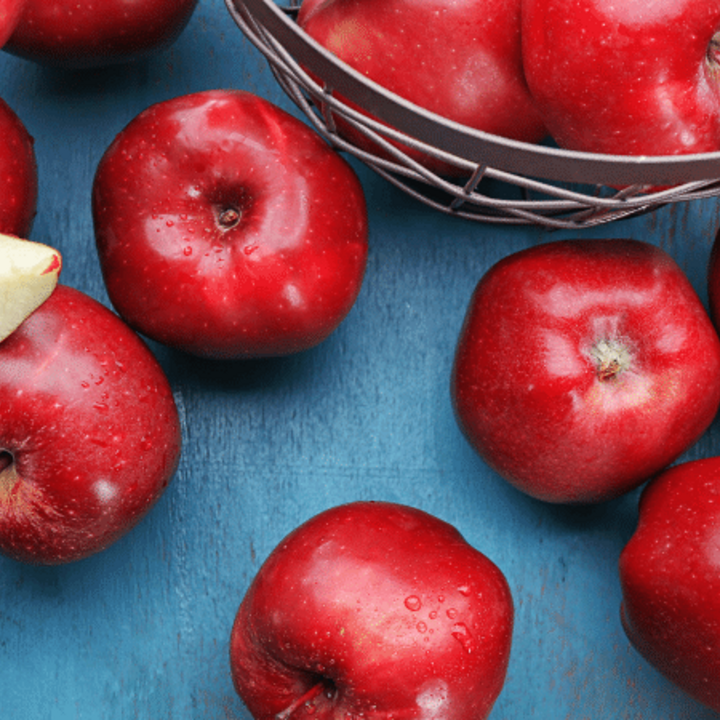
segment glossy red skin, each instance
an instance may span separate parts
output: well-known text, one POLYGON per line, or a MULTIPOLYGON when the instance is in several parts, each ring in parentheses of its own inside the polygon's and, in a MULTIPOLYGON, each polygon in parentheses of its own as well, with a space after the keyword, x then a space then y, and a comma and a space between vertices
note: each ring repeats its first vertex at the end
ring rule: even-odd
POLYGON ((641 495, 639 526, 621 554, 619 567, 623 596, 621 615, 624 628, 635 649, 661 673, 700 702, 720 713, 720 575, 718 571, 718 559, 720 555, 720 458, 714 457, 680 464, 668 470, 650 482, 641 495))
POLYGON ((53 565, 78 560, 103 550, 133 527, 147 512, 167 486, 178 462, 181 445, 179 420, 171 389, 161 368, 143 341, 109 310, 81 292, 59 284, 52 296, 0 345, 0 481, 0 552, 26 563, 53 565), (13 466, 7 466, 8 452, 14 458, 13 466))
POLYGON ((235 687, 256 720, 274 720, 314 688, 322 690, 282 720, 356 718, 367 720, 422 720, 433 716, 447 720, 480 720, 487 717, 503 685, 510 653, 514 604, 504 575, 490 560, 467 543, 454 527, 424 512, 401 505, 379 502, 358 502, 332 508, 312 518, 288 535, 262 565, 240 606, 231 635, 231 668, 235 687))
POLYGON ((17 26, 3 49, 15 55, 43 64, 75 68, 96 67, 134 61, 171 46, 186 27, 199 0, 101 0, 25 0, 26 4, 17 26))
POLYGON ((36 158, 34 150, 34 141, 19 116, 0 98, 0 196, 3 200, 0 204, 0 232, 25 238, 29 236, 36 213, 38 193, 38 174, 36 158))
POLYGON ((244 91, 220 90, 197 93, 160 103, 144 111, 117 136, 98 165, 93 188, 93 213, 99 260, 112 304, 131 326, 162 343, 195 355, 219 358, 238 358, 286 355, 310 348, 327 338, 351 310, 362 285, 368 250, 367 210, 361 184, 349 165, 305 124, 267 101, 244 91), (229 208, 239 211, 241 220, 234 226, 222 226, 222 212, 229 208))
POLYGON ((24 7, 26 0, 0 0, 0 48, 5 44, 17 25, 24 7))
POLYGON ((541 500, 559 503, 593 503, 612 499, 635 488, 676 459, 698 439, 714 419, 720 402, 720 343, 705 309, 685 275, 669 255, 653 245, 631 240, 568 240, 539 245, 506 257, 489 270, 480 281, 471 300, 458 343, 451 383, 451 394, 459 424, 471 444, 490 466, 517 488, 541 500), (629 366, 624 372, 605 374, 590 353, 602 341, 622 341, 629 353, 629 366))
POLYGON ((720 93, 714 73, 706 59, 711 39, 720 26, 720 5, 714 0, 666 0, 662 2, 599 0, 522 0, 522 37, 523 59, 527 81, 538 109, 551 135, 562 148, 620 155, 671 155, 720 150, 720 93))
MULTIPOLYGON (((547 133, 535 109, 523 76, 520 39, 520 0, 402 0, 307 0, 301 6, 298 22, 309 35, 352 67, 380 85, 421 107, 469 127, 518 140, 537 142, 547 133)), ((448 175, 453 169, 413 151, 410 156, 432 169, 448 175)), ((343 135, 365 146, 369 145, 341 121, 338 127, 343 135)))

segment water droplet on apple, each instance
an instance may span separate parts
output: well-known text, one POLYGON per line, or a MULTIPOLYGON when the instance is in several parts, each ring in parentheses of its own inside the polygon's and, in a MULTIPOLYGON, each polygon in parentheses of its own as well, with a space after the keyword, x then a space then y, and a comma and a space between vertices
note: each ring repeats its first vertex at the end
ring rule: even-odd
POLYGON ((425 633, 427 631, 427 627, 426 623, 421 621, 416 625, 416 629, 421 633, 425 633))
POLYGON ((446 613, 448 618, 450 619, 454 619, 457 617, 458 613, 456 609, 454 608, 449 608, 446 613))
POLYGON ((166 222, 166 226, 169 227, 173 227, 174 225, 174 221, 170 220, 167 220, 166 222))
POLYGON ((457 623, 452 627, 451 634, 455 639, 459 641, 465 651, 470 655, 475 649, 475 641, 473 637, 465 624, 461 623, 457 623))
POLYGON ((471 595, 471 591, 469 587, 465 585, 458 587, 458 592, 462 595, 466 597, 468 597, 471 595))
POLYGON ((432 620, 436 619, 438 614, 437 611, 434 610, 429 613, 429 618, 432 620))
POLYGON ((192 255, 193 250, 191 246, 186 246, 183 251, 184 256, 188 256, 192 255))
POLYGON ((419 597, 414 595, 410 595, 405 599, 404 603, 407 608, 412 611, 417 611, 421 608, 422 604, 419 597))

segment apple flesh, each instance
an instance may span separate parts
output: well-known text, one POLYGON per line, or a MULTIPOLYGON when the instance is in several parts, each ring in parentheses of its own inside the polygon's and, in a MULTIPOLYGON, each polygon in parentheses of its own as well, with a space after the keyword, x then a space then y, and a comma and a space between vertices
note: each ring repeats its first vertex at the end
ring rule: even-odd
POLYGON ((386 502, 356 502, 323 511, 290 533, 269 556, 254 579, 238 610, 231 635, 231 667, 235 688, 256 720, 298 720, 309 717, 325 720, 336 718, 482 720, 487 717, 503 685, 510 653, 513 619, 512 597, 504 574, 485 556, 468 544, 454 527, 420 510, 386 502))
POLYGON ((112 312, 83 293, 59 284, 49 298, 0 344, 0 550, 9 557, 26 563, 53 565, 79 560, 102 550, 122 536, 143 517, 165 489, 178 463, 181 444, 179 417, 168 380, 146 344, 112 312))
POLYGON ((101 159, 94 178, 92 202, 96 244, 107 292, 116 310, 134 329, 161 343, 198 356, 227 359, 285 355, 313 348, 333 333, 352 308, 361 288, 368 251, 367 211, 362 187, 350 165, 303 122, 258 96, 242 91, 212 90, 170 99, 147 108, 119 133, 101 159))
POLYGON ((672 155, 720 150, 720 93, 716 34, 720 28, 720 5, 713 0, 666 0, 662 2, 601 0, 522 0, 522 54, 527 82, 537 108, 551 135, 560 146, 574 150, 623 155, 672 155))
POLYGON ((11 236, 0 234, 0 342, 6 338, 36 309, 51 295, 57 285, 62 265, 62 259, 59 252, 49 246, 24 240, 11 236))
POLYGON ((4 200, 0 204, 0 233, 13 235, 23 238, 29 237, 36 212, 38 192, 38 172, 33 140, 22 121, 7 103, 0 99, 0 196, 4 200))
MULTIPOLYGON (((547 134, 536 110, 525 82, 521 61, 520 22, 520 0, 425 0, 419 3, 412 0, 305 0, 299 11, 298 22, 308 35, 363 75, 418 106, 451 120, 481 131, 528 142, 537 142, 547 134)), ((422 152, 403 147, 410 157, 432 170, 447 175, 458 175, 458 169, 447 163, 433 159, 422 152)), ((339 133, 364 148, 386 155, 375 143, 363 137, 340 118, 335 118, 339 133)))
POLYGON ((702 436, 715 417, 720 403, 720 341, 694 288, 672 258, 659 247, 633 240, 568 240, 542 244, 506 257, 484 274, 472 297, 458 342, 451 382, 451 394, 458 422, 471 445, 490 466, 517 488, 541 500, 560 503, 588 503, 606 501, 634 489, 675 460, 702 436))
POLYGON ((43 64, 73 68, 96 67, 134 61, 166 48, 175 42, 187 25, 197 5, 197 0, 106 0, 96 3, 73 0, 25 0, 24 8, 16 27, 3 48, 16 56, 43 64))
POLYGON ((623 596, 621 614, 623 626, 632 644, 641 655, 663 675, 701 703, 720 713, 720 575, 717 570, 720 550, 720 458, 714 457, 676 465, 651 481, 641 495, 639 522, 635 532, 621 553, 619 568, 623 596))

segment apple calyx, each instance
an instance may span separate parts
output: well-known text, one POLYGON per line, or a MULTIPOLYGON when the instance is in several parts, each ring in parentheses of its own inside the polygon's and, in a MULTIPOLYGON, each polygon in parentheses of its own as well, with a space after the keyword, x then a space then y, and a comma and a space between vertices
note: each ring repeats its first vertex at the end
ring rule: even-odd
POLYGON ((49 297, 56 288, 62 266, 62 258, 58 251, 46 245, 26 240, 10 235, 0 234, 0 342, 6 339, 31 314, 49 297))
POLYGON ((14 462, 12 454, 9 451, 0 449, 0 479, 3 473, 8 467, 12 466, 14 462))
POLYGON ((284 710, 275 715, 275 720, 290 720, 296 711, 301 707, 309 703, 320 694, 327 689, 327 681, 321 680, 309 690, 284 710))
POLYGON ((240 211, 233 207, 228 207, 220 211, 218 215, 218 222, 222 230, 228 230, 236 226, 240 222, 241 216, 240 211))
POLYGON ((632 356, 626 345, 620 341, 615 339, 601 339, 594 344, 590 350, 590 354, 595 364, 597 376, 600 381, 606 382, 614 380, 630 368, 632 363, 632 356))
POLYGON ((18 478, 18 474, 13 453, 0 447, 0 501, 9 494, 16 485, 18 478))

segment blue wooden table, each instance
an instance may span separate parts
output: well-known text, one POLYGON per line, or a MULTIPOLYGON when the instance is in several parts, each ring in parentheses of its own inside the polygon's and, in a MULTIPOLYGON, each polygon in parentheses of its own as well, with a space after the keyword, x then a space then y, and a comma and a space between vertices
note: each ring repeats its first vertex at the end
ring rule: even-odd
MULTIPOLYGON (((218 363, 196 360, 152 344, 173 385, 183 419, 184 454, 173 484, 141 525, 106 552, 66 567, 36 568, 0 558, 0 717, 4 720, 249 720, 229 676, 228 637, 237 606, 264 558, 287 533, 316 512, 355 499, 385 499, 420 507, 457 526, 469 541, 498 564, 509 580, 516 604, 515 637, 506 685, 491 715, 493 720, 706 720, 716 717, 667 683, 632 650, 620 626, 617 559, 636 522, 637 493, 596 508, 550 507, 521 495, 487 469, 461 436, 451 412, 448 384, 454 346, 470 294, 484 270, 507 253, 571 233, 530 228, 510 229, 446 217, 401 194, 367 169, 354 163, 366 190, 370 216, 370 256, 365 282, 357 303, 339 330, 323 345, 296 357, 266 361, 218 363)), ((96 163, 116 133, 150 103, 202 89, 235 87, 253 91, 294 112, 262 58, 235 27, 222 0, 202 0, 189 26, 174 47, 145 63, 101 71, 71 72, 51 70, 0 53, 0 92, 35 137, 40 176, 40 200, 32 239, 56 246, 65 255, 63 281, 107 303, 94 247, 89 194, 96 163)), ((674 256, 706 300, 705 269, 713 236, 720 222, 716 199, 672 207, 579 233, 583 237, 632 237, 659 244, 674 256)), ((716 424, 684 459, 706 456, 720 450, 720 425, 716 424)))

